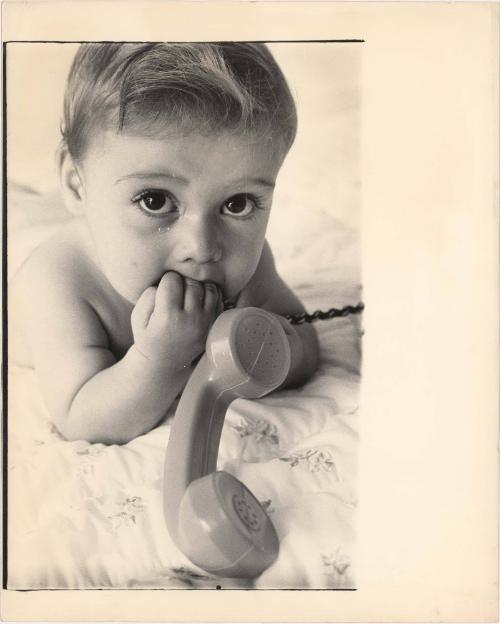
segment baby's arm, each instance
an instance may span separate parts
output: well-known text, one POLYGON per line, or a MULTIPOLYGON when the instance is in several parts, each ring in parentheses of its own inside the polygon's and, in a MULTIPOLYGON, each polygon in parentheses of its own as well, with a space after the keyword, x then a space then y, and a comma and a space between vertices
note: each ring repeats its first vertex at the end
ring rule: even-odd
POLYGON ((291 349, 291 366, 290 371, 283 385, 285 387, 299 386, 306 382, 315 372, 318 364, 319 350, 316 332, 313 326, 309 324, 292 325, 283 317, 288 314, 300 314, 305 311, 301 302, 282 279, 277 272, 271 250, 266 241, 257 270, 238 300, 238 306, 254 306, 262 308, 277 314, 288 337, 291 349))
POLYGON ((24 324, 28 331, 35 365, 49 412, 62 435, 69 440, 83 439, 91 442, 124 443, 154 427, 164 415, 192 372, 191 361, 203 351, 207 333, 220 305, 216 287, 205 287, 197 283, 184 284, 182 278, 174 273, 168 273, 162 279, 158 287, 147 289, 137 303, 132 314, 134 343, 119 362, 110 350, 108 337, 95 310, 81 295, 77 286, 68 282, 64 288, 60 280, 34 285, 29 295, 33 300, 30 306, 16 305, 17 310, 36 310, 36 314, 25 314, 24 324))

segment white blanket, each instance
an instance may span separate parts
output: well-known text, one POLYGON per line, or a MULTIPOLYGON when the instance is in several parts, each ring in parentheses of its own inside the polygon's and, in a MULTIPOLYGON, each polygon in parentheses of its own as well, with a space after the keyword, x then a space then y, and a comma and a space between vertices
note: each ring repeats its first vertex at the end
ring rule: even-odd
MULTIPOLYGON (((51 424, 32 371, 12 368, 9 372, 8 453, 8 587, 14 589, 45 588, 202 588, 229 587, 284 588, 355 588, 355 529, 360 333, 358 317, 317 322, 321 351, 320 367, 314 378, 301 389, 277 392, 258 401, 238 400, 229 408, 221 442, 218 465, 246 483, 269 512, 281 541, 278 560, 254 582, 215 578, 193 566, 170 541, 162 513, 163 464, 173 410, 159 427, 123 446, 64 441, 51 424)), ((309 272, 317 281, 306 283, 304 272, 297 272, 292 258, 278 256, 278 263, 286 277, 297 275, 295 289, 310 311, 359 301, 359 286, 351 280, 343 282, 332 269, 336 258, 345 258, 357 250, 347 229, 337 240, 346 242, 331 251, 331 232, 323 226, 303 245, 324 250, 322 266, 309 272)), ((10 237, 9 242, 10 269, 14 270, 30 250, 61 222, 61 214, 53 211, 41 216, 35 207, 29 212, 29 195, 18 189, 18 196, 9 198, 10 237), (24 208, 15 212, 16 201, 24 208)))

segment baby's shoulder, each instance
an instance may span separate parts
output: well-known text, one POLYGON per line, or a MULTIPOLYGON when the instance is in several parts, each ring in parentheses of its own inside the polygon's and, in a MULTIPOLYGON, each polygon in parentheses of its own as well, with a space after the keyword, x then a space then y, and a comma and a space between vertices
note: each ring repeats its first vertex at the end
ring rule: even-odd
POLYGON ((33 344, 47 336, 49 341, 59 333, 62 325, 72 326, 75 322, 80 321, 79 326, 85 326, 81 321, 90 318, 89 294, 91 290, 88 285, 92 279, 86 266, 85 253, 78 241, 78 237, 73 227, 64 226, 36 248, 18 269, 9 282, 8 289, 9 348, 11 360, 24 365, 32 366, 34 361, 33 344))
POLYGON ((85 294, 85 285, 89 277, 88 263, 81 240, 81 236, 77 223, 70 223, 62 227, 34 250, 25 260, 10 280, 9 289, 9 298, 14 300, 30 298, 36 304, 37 295, 41 295, 45 298, 55 295, 69 297, 78 290, 81 296, 85 294))

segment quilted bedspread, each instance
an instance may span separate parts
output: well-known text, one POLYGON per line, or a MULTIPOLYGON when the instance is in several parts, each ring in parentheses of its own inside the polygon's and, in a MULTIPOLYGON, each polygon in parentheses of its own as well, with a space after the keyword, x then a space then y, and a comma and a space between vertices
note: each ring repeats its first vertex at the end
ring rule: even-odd
MULTIPOLYGON (((168 535, 162 512, 163 464, 174 407, 157 428, 123 446, 64 441, 49 420, 32 370, 9 367, 8 453, 8 587, 13 589, 54 588, 207 588, 224 587, 287 588, 352 588, 356 586, 356 565, 355 561, 360 337, 359 317, 350 317, 316 323, 321 349, 320 366, 315 376, 301 389, 280 391, 259 400, 237 400, 230 406, 223 431, 218 465, 247 484, 269 513, 280 539, 280 555, 274 564, 253 582, 216 578, 193 565, 175 546, 168 535)), ((338 236, 335 252, 327 252, 331 245, 331 229, 323 227, 325 261, 309 279, 284 258, 284 273, 309 310, 358 302, 360 294, 358 285, 351 280, 343 281, 331 269, 335 258, 351 245, 349 235, 338 236)), ((10 241, 11 270, 59 221, 43 218, 37 224, 32 212, 29 224, 15 223, 16 246, 10 241)), ((313 250, 321 250, 322 239, 316 231, 313 250)))

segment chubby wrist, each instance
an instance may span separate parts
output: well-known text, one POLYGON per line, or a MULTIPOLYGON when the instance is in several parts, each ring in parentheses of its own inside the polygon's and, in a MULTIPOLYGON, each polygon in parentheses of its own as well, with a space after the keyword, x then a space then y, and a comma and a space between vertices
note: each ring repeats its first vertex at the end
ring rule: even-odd
POLYGON ((184 365, 176 361, 172 358, 167 357, 151 358, 142 351, 138 345, 134 343, 130 348, 124 359, 132 374, 136 377, 142 375, 164 378, 166 376, 179 375, 184 374, 191 369, 190 365, 184 365))

